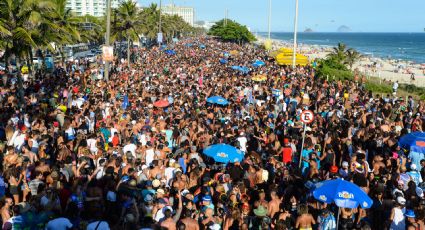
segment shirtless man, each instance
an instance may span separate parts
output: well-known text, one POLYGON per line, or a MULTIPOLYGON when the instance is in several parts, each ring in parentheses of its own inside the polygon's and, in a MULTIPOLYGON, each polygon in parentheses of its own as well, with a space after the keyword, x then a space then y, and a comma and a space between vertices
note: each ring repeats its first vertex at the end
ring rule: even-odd
POLYGON ((184 213, 184 217, 181 221, 185 226, 186 228, 184 229, 189 230, 200 230, 198 222, 194 219, 191 218, 191 211, 188 209, 186 209, 184 213))
POLYGON ((165 229, 171 230, 175 230, 177 229, 176 224, 177 222, 180 218, 182 210, 182 199, 179 190, 178 195, 178 199, 179 201, 178 205, 178 209, 174 217, 172 216, 172 212, 170 209, 166 209, 164 212, 165 218, 164 216, 164 221, 161 222, 160 226, 165 229))
POLYGON ((11 211, 10 209, 13 204, 13 200, 10 198, 6 198, 3 207, 2 206, 1 211, 2 223, 6 223, 11 217, 10 213, 11 211))
POLYGON ((279 212, 279 211, 281 200, 278 196, 275 190, 274 190, 270 192, 271 200, 268 204, 268 216, 273 217, 274 217, 275 213, 279 212))
POLYGON ((150 179, 157 179, 159 174, 162 179, 164 176, 164 171, 161 167, 162 165, 162 161, 156 160, 154 160, 152 161, 153 169, 150 170, 150 179))
POLYGON ((17 154, 12 146, 9 146, 7 150, 8 154, 4 157, 4 166, 6 166, 5 169, 8 166, 17 164, 17 162, 19 155, 17 154))

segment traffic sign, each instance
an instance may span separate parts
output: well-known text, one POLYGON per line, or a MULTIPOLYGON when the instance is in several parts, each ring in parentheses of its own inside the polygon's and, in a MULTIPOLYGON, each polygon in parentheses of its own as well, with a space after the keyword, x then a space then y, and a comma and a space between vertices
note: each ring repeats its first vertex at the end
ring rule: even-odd
POLYGON ((304 110, 301 114, 300 119, 304 124, 308 124, 314 121, 314 113, 310 110, 304 110))

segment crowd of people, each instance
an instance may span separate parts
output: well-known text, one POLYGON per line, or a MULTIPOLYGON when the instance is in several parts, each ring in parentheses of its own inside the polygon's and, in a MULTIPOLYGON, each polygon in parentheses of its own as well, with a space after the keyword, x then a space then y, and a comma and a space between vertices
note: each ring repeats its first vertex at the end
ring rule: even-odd
POLYGON ((362 81, 328 81, 317 76, 312 66, 277 66, 262 47, 250 44, 225 43, 208 37, 186 39, 164 46, 134 49, 139 58, 129 65, 125 60, 117 58, 111 66, 109 81, 104 80, 101 62, 94 64, 73 62, 62 67, 58 66, 54 72, 23 79, 5 72, 0 89, 1 123, 0 132, 2 159, 0 187, 2 229, 79 229, 96 230, 119 229, 167 229, 171 230, 297 229, 425 229, 425 200, 422 188, 425 177, 425 155, 400 148, 397 140, 406 133, 424 130, 425 103, 409 97, 407 101, 395 95, 378 95, 366 90, 362 81), (311 195, 316 183, 340 177, 356 184, 374 200, 371 209, 350 209, 320 202, 311 195), (217 143, 231 144, 245 153, 243 161, 220 164, 203 154, 203 149, 217 143), (304 126, 299 115, 305 108, 315 113, 314 122, 304 126), (224 106, 207 103, 206 98, 216 95, 226 98, 230 103, 224 106), (263 60, 265 65, 257 67, 251 66, 254 60, 263 60), (158 107, 153 104, 161 99, 170 105, 158 107), (247 66, 247 71, 234 70, 230 66, 247 66), (268 76, 265 81, 252 81, 258 75, 268 76))

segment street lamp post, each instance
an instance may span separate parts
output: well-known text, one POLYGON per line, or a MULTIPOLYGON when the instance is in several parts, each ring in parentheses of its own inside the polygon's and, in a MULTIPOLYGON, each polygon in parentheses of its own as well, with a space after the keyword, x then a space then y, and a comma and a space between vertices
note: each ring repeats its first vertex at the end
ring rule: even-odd
POLYGON ((161 14, 162 12, 162 0, 160 0, 159 15, 159 26, 158 37, 160 33, 161 35, 161 41, 159 38, 158 41, 160 46, 162 42, 162 18, 161 14))
POLYGON ((268 39, 270 42, 271 34, 271 20, 272 4, 272 0, 269 0, 269 8, 268 23, 268 39))
MULTIPOLYGON (((110 23, 111 17, 110 13, 111 9, 111 0, 107 0, 107 11, 106 30, 106 39, 105 37, 106 42, 105 46, 110 46, 110 23)), ((106 81, 109 81, 109 61, 105 61, 105 68, 104 73, 106 81)))
POLYGON ((297 36, 298 18, 298 0, 296 0, 295 12, 294 29, 294 33, 293 50, 293 54, 292 67, 295 68, 296 64, 296 59, 297 41, 297 36))

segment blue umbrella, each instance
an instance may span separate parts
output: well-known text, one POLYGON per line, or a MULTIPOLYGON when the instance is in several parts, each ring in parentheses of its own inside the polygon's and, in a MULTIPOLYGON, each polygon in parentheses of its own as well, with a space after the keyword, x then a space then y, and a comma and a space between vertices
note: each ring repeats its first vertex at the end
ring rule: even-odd
POLYGON ((412 132, 401 137, 399 141, 399 145, 403 148, 408 150, 421 153, 425 153, 425 132, 412 132))
POLYGON ((225 59, 221 58, 220 60, 219 58, 219 62, 222 64, 227 64, 228 63, 227 59, 225 59))
POLYGON ((236 70, 245 74, 249 72, 249 68, 245 66, 232 66, 231 68, 234 70, 236 70))
MULTIPOLYGON (((334 179, 336 180, 323 181, 325 182, 315 184, 316 188, 313 192, 313 196, 318 200, 326 203, 330 203, 334 202, 338 207, 349 208, 357 208, 359 205, 363 208, 370 208, 373 203, 372 199, 359 187, 353 183, 340 179, 334 179)), ((338 209, 338 214, 336 226, 338 226, 340 209, 338 209)))
POLYGON ((207 47, 203 44, 201 44, 200 43, 199 48, 204 49, 207 47))
POLYGON ((225 144, 217 144, 206 147, 203 151, 204 154, 212 158, 217 162, 223 163, 227 163, 232 162, 232 163, 236 162, 240 162, 243 160, 244 156, 243 152, 233 146, 225 144))
POLYGON ((165 50, 165 53, 169 55, 174 55, 177 53, 173 50, 165 50))
POLYGON ((265 62, 260 60, 256 60, 252 65, 255 67, 261 67, 261 66, 265 65, 265 62))
POLYGON ((318 200, 326 203, 330 203, 334 202, 338 207, 349 208, 357 208, 359 205, 363 208, 370 208, 373 203, 372 199, 358 186, 351 182, 340 179, 324 181, 321 186, 317 188, 313 191, 313 196, 318 200))
POLYGON ((226 105, 230 103, 224 98, 220 96, 213 96, 208 98, 207 97, 207 102, 209 103, 221 105, 226 105))

